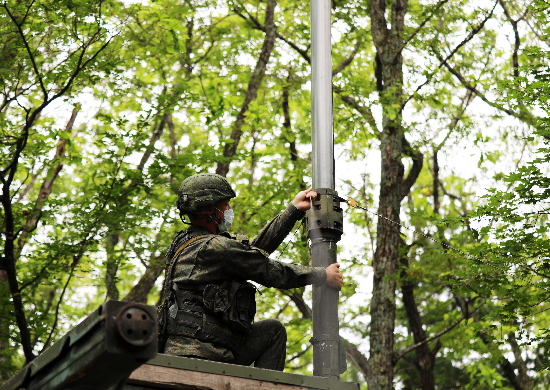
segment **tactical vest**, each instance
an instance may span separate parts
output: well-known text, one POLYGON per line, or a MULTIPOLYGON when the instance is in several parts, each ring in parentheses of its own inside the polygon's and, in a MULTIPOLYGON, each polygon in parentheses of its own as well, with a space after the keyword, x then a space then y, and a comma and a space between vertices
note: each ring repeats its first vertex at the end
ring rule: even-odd
POLYGON ((167 268, 164 289, 164 301, 159 308, 159 351, 163 352, 167 336, 184 336, 215 344, 233 351, 239 347, 242 338, 250 332, 256 310, 255 295, 256 288, 251 284, 243 280, 228 280, 200 285, 187 285, 173 282, 173 269, 178 256, 189 244, 201 236, 194 236, 185 241, 172 257, 167 268))

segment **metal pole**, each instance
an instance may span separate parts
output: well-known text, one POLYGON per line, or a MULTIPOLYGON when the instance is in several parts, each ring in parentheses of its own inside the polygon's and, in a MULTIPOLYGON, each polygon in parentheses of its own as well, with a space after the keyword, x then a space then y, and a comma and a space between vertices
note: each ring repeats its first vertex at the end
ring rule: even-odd
MULTIPOLYGON (((335 188, 332 88, 331 35, 331 0, 311 0, 312 77, 312 155, 313 187, 320 194, 307 215, 308 235, 311 241, 312 266, 317 267, 326 267, 336 262, 336 244, 342 233, 342 211, 335 188)), ((340 373, 345 372, 345 356, 342 360, 342 350, 339 340, 338 307, 339 292, 327 285, 313 288, 313 363, 314 375, 338 380, 340 373)))
POLYGON ((312 138, 313 148, 313 187, 335 189, 334 176, 334 153, 333 130, 332 83, 331 38, 331 0, 311 0, 311 8, 312 72, 312 120, 313 134, 312 138))

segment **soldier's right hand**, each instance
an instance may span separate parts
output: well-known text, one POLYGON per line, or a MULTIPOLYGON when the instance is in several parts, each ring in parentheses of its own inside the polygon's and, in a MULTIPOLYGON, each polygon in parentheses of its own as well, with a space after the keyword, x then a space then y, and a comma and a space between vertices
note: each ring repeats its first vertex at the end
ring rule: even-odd
POLYGON ((339 269, 340 265, 336 263, 332 264, 326 268, 326 284, 340 291, 343 284, 343 276, 339 269))

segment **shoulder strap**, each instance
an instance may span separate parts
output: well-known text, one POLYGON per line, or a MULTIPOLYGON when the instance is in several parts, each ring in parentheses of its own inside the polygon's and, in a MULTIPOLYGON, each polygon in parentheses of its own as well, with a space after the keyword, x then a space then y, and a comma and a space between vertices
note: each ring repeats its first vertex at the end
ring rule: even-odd
POLYGON ((194 241, 200 237, 205 236, 203 235, 199 235, 194 237, 193 237, 180 246, 175 253, 171 261, 172 264, 174 261, 183 250, 194 241))
POLYGON ((164 299, 167 306, 170 294, 170 285, 171 283, 174 263, 178 256, 187 246, 200 237, 205 235, 198 235, 188 240, 180 246, 174 255, 170 260, 166 267, 165 272, 165 279, 163 288, 164 292, 164 299))

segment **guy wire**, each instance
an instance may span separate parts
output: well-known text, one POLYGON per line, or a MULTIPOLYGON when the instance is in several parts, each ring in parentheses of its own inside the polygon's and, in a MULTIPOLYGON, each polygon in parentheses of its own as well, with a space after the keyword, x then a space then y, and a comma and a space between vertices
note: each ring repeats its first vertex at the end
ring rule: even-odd
MULTIPOLYGON (((437 240, 423 233, 416 230, 403 225, 386 217, 361 206, 355 201, 351 198, 346 199, 338 197, 341 202, 347 203, 350 207, 354 208, 358 208, 384 219, 405 229, 420 235, 428 239, 445 247, 445 248, 453 250, 459 253, 465 258, 470 259, 493 268, 501 272, 508 274, 508 271, 488 262, 468 253, 454 247, 450 245, 437 240)), ((539 284, 530 281, 520 276, 514 275, 514 276, 523 281, 535 287, 540 288, 550 293, 550 289, 547 288, 539 284)), ((530 268, 529 271, 533 272, 530 268)))
MULTIPOLYGON (((338 196, 339 201, 347 203, 351 208, 358 208, 384 219, 407 230, 420 235, 432 241, 441 245, 446 248, 454 251, 462 255, 462 257, 472 260, 495 269, 496 270, 508 274, 507 270, 499 267, 487 261, 485 261, 473 255, 438 240, 412 228, 410 228, 398 222, 392 220, 386 217, 361 206, 354 200, 350 198, 345 199, 338 196)), ((515 277, 534 287, 542 289, 549 293, 550 289, 526 279, 520 276, 514 275, 515 277)), ((279 260, 286 250, 300 228, 300 225, 293 233, 291 239, 287 241, 276 260, 279 260)), ((527 268, 528 271, 533 272, 533 270, 527 268)), ((312 203, 311 197, 310 202, 312 203)))
POLYGON ((298 226, 294 231, 292 236, 285 244, 285 245, 281 251, 280 251, 278 256, 276 260, 278 261, 284 253, 286 250, 288 246, 292 240, 296 235, 296 234, 300 228, 300 226, 298 226))
MULTIPOLYGON (((296 233, 300 230, 301 227, 305 227, 304 223, 304 219, 302 219, 301 223, 294 231, 292 237, 288 240, 283 248, 279 253, 279 255, 276 260, 278 261, 284 253, 286 250, 291 241, 296 237, 296 233)), ((310 205, 310 209, 313 210, 313 203, 311 197, 309 197, 310 205)))

